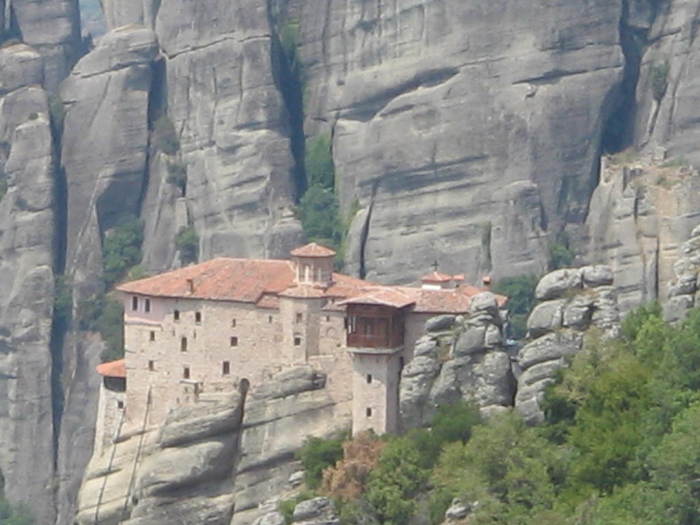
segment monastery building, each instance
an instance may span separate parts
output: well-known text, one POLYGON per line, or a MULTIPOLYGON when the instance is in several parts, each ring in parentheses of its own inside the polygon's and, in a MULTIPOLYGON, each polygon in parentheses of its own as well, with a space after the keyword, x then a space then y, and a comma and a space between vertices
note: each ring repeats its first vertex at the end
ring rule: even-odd
POLYGON ((326 389, 333 400, 351 412, 354 433, 368 429, 381 433, 397 430, 399 409, 398 388, 402 366, 412 358, 415 341, 421 336, 426 319, 441 314, 467 314, 472 296, 484 290, 463 284, 463 276, 449 276, 436 271, 423 277, 421 287, 384 286, 333 272, 335 252, 312 242, 291 252, 291 260, 266 260, 219 258, 118 286, 124 305, 125 359, 97 367, 103 378, 98 415, 96 448, 101 449, 118 427, 136 428, 162 424, 169 410, 181 404, 204 402, 235 390, 253 390, 277 372, 294 365, 309 365, 326 374, 326 389))

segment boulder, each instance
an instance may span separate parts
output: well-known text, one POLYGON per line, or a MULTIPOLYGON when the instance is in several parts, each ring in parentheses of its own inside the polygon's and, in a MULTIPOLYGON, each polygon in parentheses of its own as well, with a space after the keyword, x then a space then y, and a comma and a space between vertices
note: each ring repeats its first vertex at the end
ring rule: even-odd
POLYGON ((536 338, 549 332, 559 329, 562 325, 563 310, 566 303, 564 299, 546 301, 539 304, 532 311, 527 321, 527 325, 528 333, 532 338, 536 338))
POLYGON ((266 514, 257 519, 253 523, 253 525, 285 525, 286 523, 284 516, 280 513, 275 511, 266 514))
POLYGON ((613 270, 610 266, 602 265, 595 265, 593 266, 587 266, 582 268, 582 277, 584 286, 589 287, 593 287, 604 286, 613 284, 614 276, 613 270))
POLYGON ((525 370, 534 365, 547 361, 554 360, 574 355, 580 350, 583 342, 583 334, 568 330, 562 330, 557 332, 548 334, 532 341, 526 345, 519 351, 518 360, 521 367, 525 370))
POLYGON ((453 354, 456 356, 463 356, 471 353, 483 351, 485 347, 486 328, 484 325, 479 327, 470 327, 460 334, 454 345, 453 354))
POLYGON ((671 323, 681 321, 687 316, 688 311, 695 306, 694 297, 691 295, 678 295, 680 296, 671 297, 663 306, 663 314, 666 321, 671 323))
POLYGON ((535 295, 538 300, 548 300, 562 297, 567 291, 580 289, 582 285, 582 269, 560 269, 546 274, 538 283, 535 291, 535 295))
POLYGON ((426 323, 425 327, 425 331, 429 333, 432 332, 440 332, 448 330, 452 328, 455 322, 455 315, 441 315, 429 319, 426 323))
POLYGON ((472 509, 471 504, 463 502, 460 498, 454 498, 451 503, 445 514, 445 519, 450 520, 460 520, 465 518, 471 513, 472 509))
POLYGON ((293 518, 293 523, 308 525, 340 525, 340 521, 336 514, 335 506, 330 499, 323 497, 317 497, 312 499, 300 502, 294 509, 293 518))

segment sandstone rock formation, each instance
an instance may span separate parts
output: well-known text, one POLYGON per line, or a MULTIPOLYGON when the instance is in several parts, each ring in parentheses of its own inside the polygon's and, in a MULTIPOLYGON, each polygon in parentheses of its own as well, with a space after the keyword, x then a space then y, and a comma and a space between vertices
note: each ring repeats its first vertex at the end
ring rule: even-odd
POLYGON ((591 200, 589 213, 584 228, 583 238, 576 239, 574 244, 580 247, 582 257, 586 262, 611 265, 615 275, 615 285, 619 292, 619 305, 622 312, 626 312, 639 305, 655 300, 667 301, 670 283, 674 278, 674 264, 681 255, 680 246, 688 237, 691 230, 700 220, 700 209, 695 199, 700 192, 700 174, 683 162, 665 161, 651 156, 629 154, 604 159, 599 183, 591 200))
POLYGON ((0 301, 0 443, 0 469, 4 478, 5 491, 9 500, 31 502, 40 523, 53 523, 54 507, 52 489, 54 450, 51 335, 54 285, 55 201, 54 170, 55 166, 47 92, 40 86, 45 62, 39 53, 22 43, 0 48, 0 218, 0 287, 3 291, 0 301))
POLYGON ((692 231, 690 237, 681 247, 681 256, 674 265, 674 270, 676 278, 672 283, 669 290, 669 298, 664 304, 664 316, 667 321, 673 322, 683 319, 689 309, 700 306, 700 226, 696 226, 692 231))
POLYGON ((488 413, 513 404, 514 384, 509 356, 505 349, 503 338, 503 319, 499 311, 495 296, 488 292, 474 296, 469 317, 465 319, 446 316, 433 319, 427 322, 427 334, 417 342, 414 357, 403 369, 400 386, 400 404, 401 422, 405 429, 429 424, 438 405, 455 403, 460 400, 474 401, 484 412, 488 413))
POLYGON ((448 272, 465 273, 472 279, 491 271, 499 275, 539 273, 545 268, 547 234, 567 220, 582 220, 597 174, 600 143, 604 124, 623 77, 624 60, 619 31, 623 0, 597 0, 587 3, 564 1, 531 4, 509 0, 467 2, 455 0, 360 3, 289 1, 289 18, 299 23, 305 90, 305 129, 307 136, 331 133, 341 201, 347 211, 356 198, 364 212, 356 215, 348 247, 355 256, 351 267, 376 280, 396 280, 419 276, 437 258, 448 272))
POLYGON ((585 331, 592 327, 597 327, 605 338, 615 336, 619 330, 619 314, 616 289, 613 285, 613 270, 606 266, 589 266, 581 268, 557 270, 546 275, 539 281, 536 290, 536 298, 541 301, 530 314, 527 324, 530 341, 518 351, 516 373, 517 381, 517 392, 515 396, 515 408, 528 423, 537 423, 543 421, 543 413, 540 405, 545 389, 554 379, 556 372, 567 365, 567 360, 581 350, 584 341, 585 331))
MULTIPOLYGON (((213 525, 274 524, 277 502, 281 496, 294 490, 289 482, 290 474, 300 470, 294 454, 308 435, 324 436, 349 426, 349 407, 341 407, 330 400, 324 389, 325 377, 307 366, 282 371, 255 393, 202 400, 198 405, 181 407, 171 413, 162 428, 137 428, 118 436, 113 445, 91 460, 80 494, 77 522, 85 525, 121 523, 132 525, 159 525, 165 523, 207 523, 213 525)), ((317 510, 319 516, 326 516, 331 510, 320 504, 303 513, 310 521, 317 510)))

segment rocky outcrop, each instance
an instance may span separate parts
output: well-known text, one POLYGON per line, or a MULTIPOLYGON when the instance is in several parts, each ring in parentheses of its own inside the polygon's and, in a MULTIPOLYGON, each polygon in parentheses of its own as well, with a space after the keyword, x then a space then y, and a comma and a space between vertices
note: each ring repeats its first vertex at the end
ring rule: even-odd
POLYGON ((515 369, 517 380, 517 392, 515 396, 515 408, 529 424, 543 421, 541 403, 546 387, 553 382, 557 371, 566 366, 570 358, 580 351, 584 343, 585 332, 592 327, 599 329, 602 337, 614 337, 619 331, 619 311, 617 305, 617 292, 613 286, 613 270, 606 266, 589 266, 581 268, 557 270, 546 275, 540 280, 536 288, 536 298, 541 301, 530 314, 527 324, 530 341, 519 350, 515 369))
POLYGON ((2 5, 16 24, 19 33, 23 42, 31 46, 43 56, 43 85, 51 92, 57 91, 60 83, 68 74, 81 53, 82 47, 80 32, 80 25, 79 4, 78 0, 3 0, 2 5))
POLYGON ((340 521, 337 515, 334 503, 330 499, 323 497, 317 497, 306 501, 300 502, 294 509, 292 522, 301 525, 340 525, 340 521))
POLYGON ((615 284, 619 294, 619 305, 622 312, 626 312, 641 304, 656 300, 665 302, 669 296, 669 285, 675 277, 673 267, 681 253, 680 246, 688 237, 691 230, 700 220, 700 211, 695 198, 700 192, 700 177, 694 169, 684 164, 644 155, 629 153, 603 159, 600 182, 593 195, 582 238, 577 238, 573 243, 580 247, 582 258, 588 262, 611 265, 615 276, 615 284))
MULTIPOLYGON (((509 0, 467 2, 455 0, 362 3, 350 6, 344 3, 290 0, 289 19, 300 23, 300 52, 303 62, 307 136, 331 134, 340 198, 346 211, 356 198, 364 212, 356 216, 349 242, 350 252, 362 256, 368 278, 387 281, 417 277, 437 258, 447 272, 466 273, 472 280, 491 270, 498 275, 540 273, 546 265, 546 230, 554 230, 566 220, 582 220, 596 177, 601 136, 623 75, 624 60, 618 29, 623 12, 623 1, 596 0, 587 3, 564 1, 531 4, 509 0)), ((352 260, 353 270, 361 268, 361 260, 352 260)))
POLYGON ((663 306, 665 320, 672 322, 682 320, 686 315, 689 309, 700 306, 700 226, 696 226, 692 231, 690 237, 681 247, 681 256, 674 265, 674 269, 676 278, 672 283, 669 289, 669 297, 663 306))
POLYGON ((294 489, 289 478, 299 470, 299 463, 293 456, 308 436, 328 437, 350 428, 350 406, 337 406, 324 389, 325 377, 309 367, 299 367, 279 374, 271 381, 252 394, 246 404, 241 443, 241 456, 237 465, 237 474, 234 484, 235 512, 230 525, 247 525, 276 507, 276 502, 294 489))
MULTIPOLYGON (((129 434, 118 434, 112 445, 105 447, 103 453, 92 458, 80 492, 77 523, 87 525, 124 523, 130 525, 159 525, 164 523, 250 524, 255 522, 268 525, 275 523, 277 502, 285 494, 294 492, 296 485, 290 482, 290 474, 300 471, 294 455, 308 435, 325 436, 349 426, 349 408, 336 405, 325 392, 325 376, 305 366, 281 372, 249 396, 235 394, 225 398, 203 400, 192 406, 185 406, 171 412, 162 428, 133 428, 129 434)), ((330 510, 320 504, 309 509, 307 524, 314 523, 311 510, 319 512, 318 517, 326 516, 330 510)))
POLYGON ((448 317, 433 318, 427 322, 427 334, 417 342, 413 359, 403 368, 400 386, 400 407, 401 421, 404 429, 430 424, 438 405, 451 404, 461 400, 474 401, 486 414, 513 404, 514 385, 509 354, 505 350, 503 335, 503 322, 494 294, 486 292, 473 297, 470 313, 467 318, 452 318, 451 324, 448 317))
POLYGON ((47 93, 40 85, 43 74, 44 62, 40 54, 23 43, 0 48, 0 199, 0 288, 3 292, 0 301, 0 443, 0 469, 4 478, 4 490, 10 500, 30 502, 39 523, 52 523, 54 514, 52 486, 54 457, 54 437, 51 338, 54 287, 55 197, 55 168, 47 93))

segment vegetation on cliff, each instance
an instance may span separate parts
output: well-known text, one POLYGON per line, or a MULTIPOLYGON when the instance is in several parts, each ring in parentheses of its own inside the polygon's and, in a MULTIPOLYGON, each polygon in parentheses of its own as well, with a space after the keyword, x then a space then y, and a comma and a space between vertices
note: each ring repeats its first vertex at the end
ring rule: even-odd
POLYGON ((545 399, 546 422, 538 427, 527 427, 517 414, 508 412, 481 422, 475 410, 467 405, 442 408, 430 429, 413 430, 402 436, 360 436, 343 446, 344 457, 324 470, 319 491, 337 499, 344 523, 400 524, 417 515, 439 524, 453 498, 459 498, 470 514, 470 524, 533 524, 537 523, 638 525, 671 523, 687 525, 700 523, 699 485, 700 473, 700 439, 696 431, 700 423, 700 310, 696 310, 681 324, 673 327, 662 320, 658 306, 642 307, 628 316, 618 339, 606 340, 590 331, 584 348, 550 388, 545 399), (370 447, 368 441, 382 444, 370 447))

